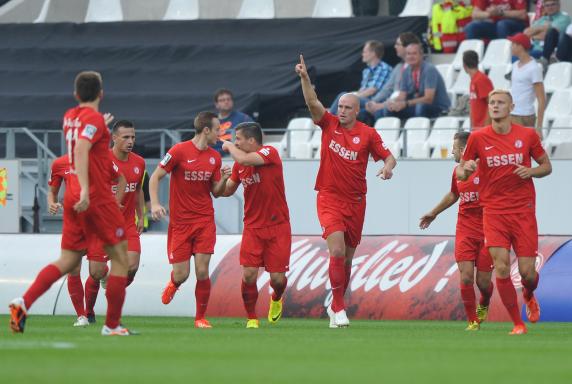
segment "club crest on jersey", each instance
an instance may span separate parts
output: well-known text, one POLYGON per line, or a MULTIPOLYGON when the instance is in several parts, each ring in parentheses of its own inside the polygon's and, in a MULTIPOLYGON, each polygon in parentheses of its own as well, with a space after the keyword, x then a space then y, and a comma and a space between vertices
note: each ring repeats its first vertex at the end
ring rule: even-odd
POLYGON ((134 170, 134 173, 138 175, 140 172, 139 168, 138 167, 134 167, 133 172, 134 170))
POLYGON ((519 149, 523 147, 523 143, 522 141, 518 139, 517 141, 516 139, 514 146, 515 144, 515 148, 519 149))
POLYGON ((116 231, 116 237, 121 238, 124 234, 124 229, 122 228, 117 228, 116 231))
POLYGON ((359 144, 360 142, 360 138, 356 136, 356 137, 353 138, 352 141, 354 144, 359 144))
POLYGON ((161 161, 160 163, 162 166, 166 166, 168 162, 169 162, 172 157, 168 152, 161 161))
POLYGON ((473 180, 473 183, 476 185, 478 185, 480 181, 479 177, 475 177, 473 180))
POLYGON ((93 126, 95 125, 87 124, 83 130, 81 136, 89 138, 90 140, 93 139, 97 131, 97 127, 93 126))
POLYGON ((214 165, 215 163, 215 159, 214 157, 210 157, 209 161, 210 163, 210 164, 214 165))

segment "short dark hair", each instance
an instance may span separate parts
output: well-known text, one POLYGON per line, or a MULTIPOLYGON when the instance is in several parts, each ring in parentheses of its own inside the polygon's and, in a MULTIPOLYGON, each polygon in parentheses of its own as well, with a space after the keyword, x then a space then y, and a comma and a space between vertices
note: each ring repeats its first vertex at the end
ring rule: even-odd
POLYGON ((83 71, 78 74, 75 79, 74 83, 74 87, 76 95, 80 102, 92 102, 96 100, 99 96, 101 92, 102 88, 102 78, 100 73, 93 71, 83 71))
POLYGON ((467 143, 468 139, 470 135, 470 132, 466 131, 461 131, 463 132, 459 132, 455 133, 454 138, 454 140, 458 140, 461 145, 461 146, 465 147, 467 143))
POLYGON ((263 142, 263 136, 262 129, 260 124, 255 122, 245 122, 238 124, 235 128, 236 132, 240 131, 244 135, 246 139, 254 138, 257 143, 261 145, 263 142))
POLYGON ((369 40, 364 44, 371 50, 373 50, 377 58, 382 59, 384 55, 384 47, 383 43, 377 40, 369 40))
POLYGON ((232 98, 233 98, 233 94, 230 90, 225 88, 221 88, 216 91, 214 95, 214 102, 216 103, 218 102, 218 98, 222 95, 228 95, 232 98))
POLYGON ((118 130, 123 127, 124 128, 135 128, 134 123, 128 120, 119 120, 113 125, 112 129, 112 133, 116 134, 118 130))
POLYGON ((198 134, 202 133, 203 129, 206 128, 213 128, 213 119, 218 118, 216 114, 212 112, 208 111, 203 111, 198 113, 194 120, 194 127, 196 131, 197 135, 198 134))
POLYGON ((411 32, 404 32, 398 35, 399 39, 401 42, 402 46, 406 47, 411 44, 417 44, 421 43, 420 38, 419 40, 418 36, 411 32))
POLYGON ((463 53, 463 63, 466 67, 470 69, 474 69, 478 68, 479 60, 479 58, 477 52, 473 50, 468 50, 463 53))

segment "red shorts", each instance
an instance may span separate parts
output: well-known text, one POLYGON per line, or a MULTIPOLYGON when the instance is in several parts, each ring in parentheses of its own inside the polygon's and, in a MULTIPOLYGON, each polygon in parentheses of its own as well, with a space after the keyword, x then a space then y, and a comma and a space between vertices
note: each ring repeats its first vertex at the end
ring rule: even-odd
POLYGON ((292 241, 290 222, 284 223, 262 228, 244 228, 240 252, 240 265, 247 267, 264 267, 267 272, 272 273, 288 272, 291 252, 291 239, 292 241))
POLYGON ((517 257, 536 257, 538 250, 538 232, 535 212, 528 212, 526 213, 504 214, 484 214, 483 221, 486 247, 498 247, 510 250, 512 246, 517 257))
MULTIPOLYGON (((101 262, 106 263, 109 259, 104 248, 102 241, 95 236, 91 236, 88 240, 87 255, 87 259, 90 261, 101 262)), ((128 252, 134 252, 141 253, 140 236, 134 224, 127 227, 126 231, 126 235, 128 244, 128 252)))
POLYGON ((88 240, 84 234, 77 212, 73 208, 73 204, 67 200, 67 193, 64 199, 63 222, 61 242, 61 249, 75 251, 80 251, 88 249, 88 240))
POLYGON ((361 240, 366 203, 364 195, 359 202, 349 202, 341 200, 329 194, 319 192, 317 198, 317 206, 318 218, 323 232, 322 237, 325 239, 334 232, 343 231, 346 245, 355 249, 361 240))
POLYGON ((168 232, 167 247, 168 258, 170 264, 178 263, 190 260, 191 255, 198 254, 213 254, 216 241, 216 225, 214 220, 210 221, 187 224, 169 224, 168 232))
POLYGON ((474 262, 477 270, 484 272, 491 272, 494 266, 492 258, 488 250, 484 245, 484 239, 473 238, 465 236, 461 234, 457 234, 455 241, 455 262, 470 261, 474 262))

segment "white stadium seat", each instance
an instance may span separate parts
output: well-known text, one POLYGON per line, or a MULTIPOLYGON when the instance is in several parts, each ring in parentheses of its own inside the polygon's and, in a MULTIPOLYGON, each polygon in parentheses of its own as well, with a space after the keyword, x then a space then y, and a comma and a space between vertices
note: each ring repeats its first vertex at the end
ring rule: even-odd
POLYGON ((452 149, 453 139, 454 134, 459 131, 459 119, 456 117, 451 117, 448 116, 444 117, 439 117, 435 122, 427 140, 430 150, 433 150, 433 154, 437 153, 440 155, 436 158, 441 158, 441 149, 446 149, 448 154, 450 154, 452 149))
POLYGON ((403 10, 399 15, 400 17, 415 16, 425 16, 429 17, 431 15, 433 3, 433 0, 408 0, 403 10))
POLYGON ((46 22, 49 9, 51 4, 51 0, 44 0, 40 13, 36 19, 35 18, 34 23, 41 23, 46 22))
POLYGON ((471 80, 469 75, 463 70, 461 70, 458 75, 456 80, 453 85, 451 89, 452 92, 457 95, 469 95, 470 83, 471 80))
POLYGON ((288 144, 290 143, 292 146, 297 143, 304 143, 309 144, 314 130, 315 126, 311 118, 294 118, 289 121, 286 132, 281 141, 282 147, 285 148, 286 152, 292 155, 289 151, 288 144))
POLYGON ((318 151, 318 154, 321 149, 321 141, 322 131, 320 128, 316 128, 315 130, 314 128, 314 132, 310 141, 311 146, 314 154, 318 151))
POLYGON ((572 85, 572 63, 566 62, 559 62, 550 65, 545 76, 544 81, 544 85, 546 93, 552 93, 558 90, 567 88, 572 85))
POLYGON ((490 41, 481 64, 482 64, 485 69, 489 69, 495 65, 501 65, 510 64, 512 60, 511 47, 511 42, 506 39, 496 39, 491 41, 490 41))
POLYGON ((89 2, 85 18, 85 22, 116 22, 123 21, 123 13, 121 4, 121 0, 89 0, 89 2))
POLYGON ((170 0, 167 9, 163 18, 163 20, 194 20, 199 19, 199 0, 170 0))
POLYGON ((426 141, 428 132, 430 127, 430 119, 423 117, 415 117, 407 120, 404 126, 405 134, 404 140, 405 144, 407 157, 412 158, 429 158, 429 147, 426 141))
POLYGON ((572 116, 563 116, 555 119, 553 125, 544 141, 544 145, 547 150, 549 154, 561 145, 567 143, 572 143, 572 116))
POLYGON ((563 117, 572 116, 572 90, 568 89, 564 90, 559 90, 555 91, 548 104, 545 111, 545 119, 544 126, 547 126, 547 122, 554 120, 559 117, 563 117))
POLYGON ((471 129, 471 122, 470 117, 466 117, 463 122, 462 127, 463 130, 466 131, 470 131, 471 129))
POLYGON ((313 151, 312 144, 308 142, 304 143, 305 142, 296 142, 291 144, 290 154, 290 158, 299 159, 311 159, 313 156, 313 151))
POLYGON ((316 0, 313 12, 312 17, 317 18, 332 18, 353 17, 353 11, 352 7, 351 0, 316 0))
POLYGON ((484 44, 482 40, 472 39, 464 40, 460 45, 454 58, 452 63, 453 69, 463 71, 463 60, 462 62, 463 53, 468 50, 473 50, 477 52, 479 59, 483 57, 484 48, 484 44))
POLYGON ((239 19, 271 19, 275 17, 275 12, 274 1, 262 0, 243 0, 237 17, 239 19))
POLYGON ((572 142, 567 142, 561 144, 557 146, 552 155, 552 158, 557 159, 572 159, 572 142))
POLYGON ((452 88, 454 81, 454 71, 452 65, 448 64, 440 64, 436 65, 436 67, 439 72, 444 80, 446 89, 448 89, 452 88))
POLYGON ((492 82, 495 89, 504 89, 509 90, 511 87, 511 81, 506 79, 506 74, 510 72, 511 68, 511 64, 498 64, 490 67, 490 72, 489 70, 488 76, 492 82))
POLYGON ((400 130, 401 122, 399 118, 395 117, 384 117, 377 120, 374 127, 378 132, 384 142, 395 157, 399 157, 401 152, 402 145, 402 141, 400 137, 400 130))

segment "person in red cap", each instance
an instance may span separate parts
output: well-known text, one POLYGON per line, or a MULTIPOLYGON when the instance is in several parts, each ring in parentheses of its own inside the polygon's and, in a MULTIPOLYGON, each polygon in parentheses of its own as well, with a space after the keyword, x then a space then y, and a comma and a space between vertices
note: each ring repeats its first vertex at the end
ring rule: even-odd
POLYGON ((522 31, 528 26, 527 0, 472 0, 473 9, 472 18, 474 20, 465 27, 465 31, 467 39, 503 39, 522 31))
POLYGON ((522 32, 508 38, 512 43, 512 54, 519 59, 513 63, 512 70, 512 83, 511 92, 514 99, 515 107, 511 114, 511 118, 514 123, 528 127, 535 128, 540 137, 542 137, 542 125, 546 101, 545 92, 543 82, 543 75, 542 66, 528 53, 532 45, 529 37, 522 32), (535 98, 538 102, 538 112, 534 111, 534 104, 535 98))

